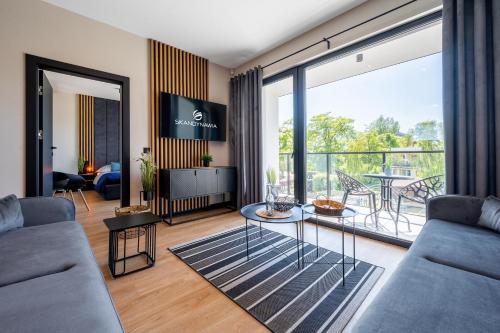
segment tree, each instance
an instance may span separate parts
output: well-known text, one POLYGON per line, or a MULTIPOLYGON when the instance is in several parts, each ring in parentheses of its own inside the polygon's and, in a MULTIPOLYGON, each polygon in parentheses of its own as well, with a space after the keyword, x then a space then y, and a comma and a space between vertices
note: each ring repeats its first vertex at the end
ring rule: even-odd
POLYGON ((356 133, 353 125, 354 121, 353 119, 342 117, 333 117, 328 113, 312 116, 308 124, 307 141, 308 152, 333 152, 344 151, 346 150, 350 140, 355 139, 356 133))
POLYGON ((443 124, 434 120, 430 120, 428 121, 424 121, 416 124, 414 129, 410 130, 410 134, 411 133, 415 139, 415 145, 425 150, 438 150, 443 149, 443 124))
POLYGON ((385 134, 392 134, 397 135, 399 134, 400 126, 399 122, 390 117, 385 118, 382 114, 374 121, 368 126, 368 130, 372 130, 376 132, 376 133, 380 135, 385 134))
POLYGON ((279 152, 282 153, 292 153, 293 151, 293 123, 292 119, 288 119, 290 120, 285 121, 281 127, 279 129, 279 152))
MULTIPOLYGON (((394 148, 400 147, 409 149, 416 148, 421 148, 421 150, 443 150, 443 132, 442 123, 433 120, 425 121, 418 123, 405 134, 401 133, 399 122, 390 117, 380 116, 363 131, 356 131, 354 127, 354 120, 346 117, 334 117, 329 112, 311 117, 307 129, 307 149, 309 153, 356 152, 373 152, 390 151, 394 148)), ((416 171, 416 177, 421 178, 444 173, 444 153, 401 153, 395 152, 386 155, 386 164, 393 166, 402 166, 416 171)), ((359 154, 333 154, 329 156, 332 169, 340 169, 355 177, 368 173, 382 172, 383 155, 379 153, 361 153, 359 154)), ((308 154, 307 159, 308 181, 307 185, 308 191, 319 193, 326 192, 327 154, 308 154)), ((293 153, 293 121, 290 119, 283 123, 279 130, 280 153, 293 153)), ((280 159, 280 170, 286 170, 286 159, 280 159)), ((377 181, 372 180, 375 186, 377 181)), ((365 178, 363 181, 370 182, 365 178)))

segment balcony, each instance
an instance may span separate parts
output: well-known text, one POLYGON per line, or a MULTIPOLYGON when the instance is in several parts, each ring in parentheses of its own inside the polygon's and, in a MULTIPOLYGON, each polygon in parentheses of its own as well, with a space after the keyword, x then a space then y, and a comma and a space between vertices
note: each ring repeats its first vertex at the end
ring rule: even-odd
MULTIPOLYGON (((306 181, 307 201, 310 202, 320 195, 341 201, 343 193, 334 170, 341 170, 369 187, 377 193, 377 206, 380 206, 380 181, 376 179, 365 177, 364 174, 376 174, 389 171, 394 175, 410 176, 412 180, 395 180, 393 184, 394 192, 412 182, 426 177, 444 174, 444 150, 393 150, 389 151, 307 153, 307 177, 306 181)), ((401 205, 401 213, 408 219, 410 227, 404 218, 400 219, 398 226, 398 238, 413 241, 418 235, 425 221, 425 206, 409 201, 403 201, 401 205)), ((358 228, 392 237, 396 237, 395 223, 389 214, 384 211, 379 216, 378 229, 372 219, 368 218, 365 225, 363 215, 356 217, 355 222, 358 228)), ((294 189, 293 155, 288 153, 280 153, 279 166, 279 180, 283 194, 293 195, 294 189)), ((355 209, 361 214, 368 214, 369 210, 367 197, 348 197, 347 205, 355 209)), ((336 219, 321 217, 325 223, 337 223, 336 219)), ((397 196, 393 195, 392 207, 396 207, 397 196)))

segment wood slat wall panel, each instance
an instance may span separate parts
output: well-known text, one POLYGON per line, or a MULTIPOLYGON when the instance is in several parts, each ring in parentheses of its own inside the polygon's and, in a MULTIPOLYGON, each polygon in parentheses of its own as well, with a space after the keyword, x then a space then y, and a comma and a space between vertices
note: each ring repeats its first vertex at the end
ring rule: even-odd
MULTIPOLYGON (((152 153, 159 168, 188 168, 201 166, 201 154, 208 153, 208 140, 192 140, 161 138, 159 134, 159 96, 161 91, 204 100, 208 100, 208 60, 154 40, 149 40, 150 60, 151 134, 151 143, 152 153)), ((184 200, 174 202, 174 212, 201 208, 208 205, 208 197, 184 200)), ((152 205, 153 213, 159 213, 160 208, 165 215, 168 211, 165 200, 161 199, 157 194, 152 205)), ((157 179, 157 189, 159 184, 157 179)))
POLYGON ((94 96, 80 95, 80 93, 77 97, 78 116, 79 126, 78 124, 79 132, 78 136, 79 144, 79 158, 83 159, 84 161, 88 161, 93 170, 95 164, 94 155, 94 96))

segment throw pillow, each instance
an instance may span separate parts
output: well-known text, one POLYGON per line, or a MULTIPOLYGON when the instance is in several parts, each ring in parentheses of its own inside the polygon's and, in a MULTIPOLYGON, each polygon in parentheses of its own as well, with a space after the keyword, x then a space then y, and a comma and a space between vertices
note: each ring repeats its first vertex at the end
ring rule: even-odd
POLYGON ((111 162, 111 170, 112 172, 119 171, 120 171, 120 163, 118 162, 111 162))
POLYGON ((110 172, 111 170, 111 165, 109 164, 104 166, 103 166, 96 171, 96 173, 101 173, 110 172))
POLYGON ((482 206, 482 212, 478 224, 484 227, 500 232, 500 199, 493 196, 488 196, 490 197, 486 198, 482 206))
POLYGON ((15 195, 10 195, 0 199, 0 233, 2 233, 14 229, 22 227, 24 223, 24 219, 19 201, 15 195))

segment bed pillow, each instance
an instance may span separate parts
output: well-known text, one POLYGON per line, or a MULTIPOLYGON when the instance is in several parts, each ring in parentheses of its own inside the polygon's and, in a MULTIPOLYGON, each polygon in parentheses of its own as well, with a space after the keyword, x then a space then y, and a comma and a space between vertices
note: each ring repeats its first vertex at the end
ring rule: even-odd
POLYGON ((24 218, 21 209, 20 203, 15 195, 10 195, 0 199, 0 234, 7 231, 23 227, 24 222, 24 218))
POLYGON ((107 165, 105 165, 98 169, 96 172, 99 173, 111 172, 111 165, 109 164, 107 165))
POLYGON ((490 197, 486 198, 481 209, 482 211, 478 224, 482 226, 493 230, 500 233, 500 199, 493 196, 488 196, 490 197))
POLYGON ((111 171, 113 172, 120 171, 120 163, 118 162, 111 162, 111 171))

